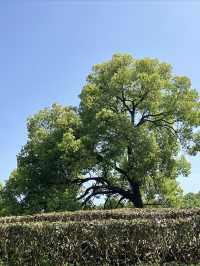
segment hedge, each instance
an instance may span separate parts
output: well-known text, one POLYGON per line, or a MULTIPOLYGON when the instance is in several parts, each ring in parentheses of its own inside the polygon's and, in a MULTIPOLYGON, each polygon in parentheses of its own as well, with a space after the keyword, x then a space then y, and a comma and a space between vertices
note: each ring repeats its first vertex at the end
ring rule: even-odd
POLYGON ((6 264, 10 266, 15 265, 35 265, 48 265, 52 266, 69 264, 70 265, 86 265, 90 266, 99 265, 134 265, 138 262, 144 262, 161 263, 173 261, 183 263, 196 263, 200 261, 200 220, 199 215, 184 219, 138 219, 126 220, 118 219, 82 221, 54 222, 14 223, 0 224, 0 256, 6 264))
POLYGON ((158 208, 154 209, 153 208, 149 209, 127 209, 105 210, 81 211, 57 213, 38 214, 34 215, 20 216, 0 217, 0 224, 16 223, 39 222, 47 221, 51 222, 55 222, 59 221, 61 222, 74 221, 90 221, 94 220, 115 219, 122 219, 129 220, 141 218, 152 219, 171 219, 186 218, 190 218, 196 216, 200 216, 200 208, 192 209, 168 209, 166 208, 162 209, 158 208))

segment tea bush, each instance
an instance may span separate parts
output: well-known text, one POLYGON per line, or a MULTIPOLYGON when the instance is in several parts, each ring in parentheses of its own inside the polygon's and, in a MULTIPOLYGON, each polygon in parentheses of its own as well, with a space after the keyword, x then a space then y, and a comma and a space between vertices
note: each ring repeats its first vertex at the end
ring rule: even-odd
MULTIPOLYGON (((146 263, 153 263, 162 264, 168 262, 180 262, 182 265, 192 263, 198 263, 200 260, 200 217, 197 209, 193 212, 175 211, 178 218, 170 218, 175 214, 171 211, 167 211, 163 210, 154 215, 151 210, 143 210, 141 211, 131 211, 129 215, 122 212, 121 216, 126 215, 130 219, 120 219, 115 216, 120 217, 120 212, 91 212, 81 213, 82 217, 91 217, 95 214, 101 215, 101 219, 78 219, 74 219, 74 221, 59 221, 60 213, 57 218, 58 222, 41 221, 37 222, 36 216, 32 217, 33 221, 25 221, 25 217, 16 218, 17 222, 11 224, 12 219, 7 223, 0 223, 0 256, 6 265, 53 265, 59 265, 63 266, 67 263, 70 265, 102 265, 135 265, 139 262, 146 263), (137 216, 140 212, 140 218, 132 218, 137 216), (104 218, 109 214, 109 219, 104 218), (114 215, 110 218, 111 214, 114 215)), ((78 216, 68 215, 71 217, 80 217, 80 212, 78 216)), ((37 216, 40 217, 51 217, 47 215, 37 216)))

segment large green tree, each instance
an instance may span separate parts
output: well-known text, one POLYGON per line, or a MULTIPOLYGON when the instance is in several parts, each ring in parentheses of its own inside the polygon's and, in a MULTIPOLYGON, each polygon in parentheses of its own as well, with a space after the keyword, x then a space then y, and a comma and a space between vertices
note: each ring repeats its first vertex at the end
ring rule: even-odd
POLYGON ((174 197, 179 189, 176 179, 179 175, 187 176, 190 171, 190 165, 184 157, 185 152, 194 155, 199 151, 200 143, 200 135, 196 129, 200 124, 200 105, 198 93, 192 86, 188 77, 174 75, 170 65, 154 59, 136 59, 129 55, 115 54, 110 61, 94 66, 92 72, 88 75, 87 82, 80 95, 81 102, 79 111, 82 122, 82 137, 81 141, 87 151, 87 162, 85 168, 85 178, 79 180, 80 184, 87 183, 85 192, 81 196, 85 203, 95 196, 104 195, 108 197, 117 196, 119 201, 126 200, 132 202, 135 207, 141 208, 147 200, 166 199, 169 195, 169 186, 173 187, 174 197))
POLYGON ((51 108, 47 108, 40 111, 29 119, 27 124, 28 136, 28 140, 20 152, 17 157, 17 169, 13 171, 5 186, 3 196, 9 213, 15 214, 24 213, 30 213, 44 211, 73 210, 79 208, 80 204, 77 200, 77 196, 79 188, 74 184, 69 186, 68 179, 73 180, 73 177, 77 177, 79 172, 80 162, 79 150, 80 142, 79 138, 80 132, 80 120, 75 108, 69 107, 63 107, 55 103, 51 108))
POLYGON ((146 204, 163 204, 167 206, 180 206, 183 193, 176 180, 179 175, 186 176, 190 173, 190 166, 183 154, 196 155, 200 149, 200 136, 198 129, 200 122, 200 105, 198 93, 192 86, 190 80, 186 77, 174 76, 170 65, 154 59, 136 59, 129 55, 116 54, 110 61, 94 66, 80 95, 80 105, 78 110, 73 107, 65 107, 55 104, 50 108, 42 110, 28 120, 28 140, 17 157, 17 168, 11 175, 3 190, 2 198, 5 202, 9 213, 17 213, 72 209, 79 208, 79 199, 84 204, 91 203, 94 197, 105 196, 107 205, 123 206, 131 203, 136 207, 141 208, 146 204))

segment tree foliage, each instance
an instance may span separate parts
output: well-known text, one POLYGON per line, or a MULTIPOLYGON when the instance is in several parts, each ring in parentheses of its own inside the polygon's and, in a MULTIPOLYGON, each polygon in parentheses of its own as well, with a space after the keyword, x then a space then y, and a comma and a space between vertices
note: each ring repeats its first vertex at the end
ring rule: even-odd
POLYGON ((79 163, 78 151, 80 143, 78 139, 80 120, 75 109, 70 107, 61 107, 60 105, 54 104, 51 108, 42 110, 28 120, 27 126, 28 132, 28 141, 17 156, 17 169, 11 175, 6 184, 4 195, 9 212, 14 213, 33 212, 63 210, 71 210, 79 208, 79 204, 76 199, 78 191, 78 187, 74 185, 69 187, 67 181, 68 179, 72 180, 77 174, 77 167, 79 163))
POLYGON ((196 193, 187 193, 186 196, 185 194, 183 198, 181 207, 188 208, 200 208, 200 192, 196 193))
POLYGON ((113 195, 120 195, 120 200, 128 199, 137 207, 143 207, 143 202, 153 191, 154 197, 163 192, 163 182, 171 183, 179 175, 187 176, 190 170, 190 166, 183 155, 182 151, 194 154, 199 150, 199 133, 193 131, 200 125, 200 106, 198 92, 192 88, 190 80, 186 77, 175 76, 172 72, 170 65, 154 59, 136 59, 129 55, 118 55, 113 56, 111 60, 102 64, 95 65, 92 71, 88 76, 86 84, 81 92, 80 115, 83 125, 85 142, 87 143, 88 153, 91 158, 91 180, 95 182, 87 189, 86 201, 92 197, 100 194, 113 195))
POLYGON ((55 104, 50 108, 42 110, 28 120, 28 140, 17 157, 17 168, 11 175, 4 190, 4 196, 12 210, 33 212, 55 210, 76 209, 79 205, 79 199, 84 204, 90 204, 93 197, 105 196, 107 205, 114 202, 118 206, 131 203, 136 207, 140 208, 147 204, 163 204, 167 206, 179 206, 183 194, 176 180, 177 176, 187 176, 190 172, 190 165, 184 154, 196 155, 200 149, 200 134, 198 130, 200 123, 200 104, 198 92, 192 87, 190 79, 184 76, 175 76, 170 65, 151 58, 136 59, 129 55, 115 54, 111 60, 94 66, 80 95, 80 105, 78 109, 71 107, 65 107, 55 104))

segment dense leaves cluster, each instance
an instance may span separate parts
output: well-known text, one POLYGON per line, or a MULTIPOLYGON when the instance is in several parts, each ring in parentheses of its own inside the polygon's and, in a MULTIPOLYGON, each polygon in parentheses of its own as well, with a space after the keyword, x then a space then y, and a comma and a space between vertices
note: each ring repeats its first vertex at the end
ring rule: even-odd
POLYGON ((196 207, 200 208, 200 192, 196 193, 188 193, 183 197, 182 202, 182 206, 186 208, 189 208, 196 207))
POLYGON ((51 109, 46 109, 42 110, 28 120, 27 126, 28 132, 28 141, 17 157, 17 169, 13 171, 7 183, 3 194, 6 204, 7 212, 13 214, 63 210, 75 210, 81 206, 76 199, 77 193, 79 188, 75 185, 71 186, 67 186, 69 178, 71 180, 78 175, 77 166, 79 167, 79 161, 80 157, 76 154, 79 144, 79 130, 80 120, 76 113, 76 109, 69 107, 61 107, 60 105, 54 104, 51 109))

